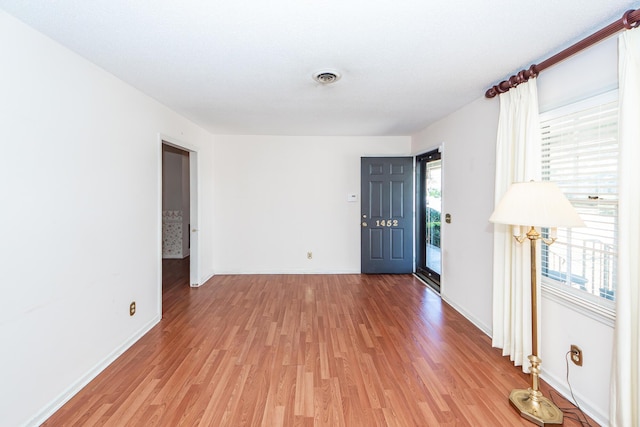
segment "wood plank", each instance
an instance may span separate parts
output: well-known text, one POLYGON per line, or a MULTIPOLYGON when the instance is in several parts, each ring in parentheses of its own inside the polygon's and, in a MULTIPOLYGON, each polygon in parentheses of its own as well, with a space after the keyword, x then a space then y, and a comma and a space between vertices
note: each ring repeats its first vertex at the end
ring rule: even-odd
MULTIPOLYGON (((509 406, 508 395, 512 388, 528 388, 529 378, 491 346, 490 339, 411 275, 272 275, 216 276, 199 289, 188 287, 188 260, 168 260, 163 263, 163 320, 49 419, 43 426, 91 425, 136 426, 363 426, 531 426, 509 406)), ((567 416, 564 426, 581 425, 567 416)), ((553 393, 562 408, 571 405, 553 393)), ((549 386, 542 382, 542 391, 549 397, 549 386)))

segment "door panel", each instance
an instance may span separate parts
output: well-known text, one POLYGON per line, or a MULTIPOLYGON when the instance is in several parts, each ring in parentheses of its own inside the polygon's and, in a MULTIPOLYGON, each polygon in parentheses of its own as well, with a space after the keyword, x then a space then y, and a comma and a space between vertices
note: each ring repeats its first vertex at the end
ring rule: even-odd
POLYGON ((384 252, 383 247, 383 234, 381 229, 369 229, 370 243, 370 258, 374 260, 383 260, 384 257, 383 252, 384 252))
POLYGON ((396 260, 401 260, 405 258, 404 249, 404 234, 405 230, 391 229, 391 259, 396 260))
POLYGON ((409 157, 361 158, 361 215, 361 273, 411 273, 413 269, 413 218, 412 214, 413 200, 413 159, 409 157))

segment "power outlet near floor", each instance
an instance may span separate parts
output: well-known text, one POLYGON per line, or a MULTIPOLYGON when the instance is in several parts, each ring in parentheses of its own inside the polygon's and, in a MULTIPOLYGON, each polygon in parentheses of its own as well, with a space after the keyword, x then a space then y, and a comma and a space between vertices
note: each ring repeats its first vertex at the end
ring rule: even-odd
POLYGON ((134 301, 130 303, 129 312, 130 316, 133 316, 135 314, 136 310, 136 305, 135 301, 134 301))
POLYGON ((583 364, 583 353, 581 349, 576 345, 571 345, 570 350, 570 355, 572 362, 578 366, 582 366, 583 364))
POLYGON ((313 257, 313 253, 311 252, 307 252, 307 259, 311 260, 313 257))

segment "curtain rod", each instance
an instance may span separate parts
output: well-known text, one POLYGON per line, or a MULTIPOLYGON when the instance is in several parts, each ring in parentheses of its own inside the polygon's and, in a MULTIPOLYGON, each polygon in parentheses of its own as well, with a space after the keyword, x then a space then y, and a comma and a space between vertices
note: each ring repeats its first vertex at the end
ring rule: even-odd
POLYGON ((527 70, 523 70, 487 90, 485 94, 486 98, 492 98, 511 89, 537 75, 542 71, 587 48, 624 29, 631 29, 640 26, 640 9, 626 11, 621 18, 580 41, 536 65, 535 63, 527 70))

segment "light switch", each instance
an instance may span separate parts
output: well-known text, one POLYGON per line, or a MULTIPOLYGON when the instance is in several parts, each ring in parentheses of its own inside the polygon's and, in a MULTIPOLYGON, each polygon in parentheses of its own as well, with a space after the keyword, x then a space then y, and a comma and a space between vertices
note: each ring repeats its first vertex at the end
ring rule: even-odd
POLYGON ((350 202, 357 202, 358 199, 358 195, 353 193, 351 193, 347 195, 347 201, 350 202))

